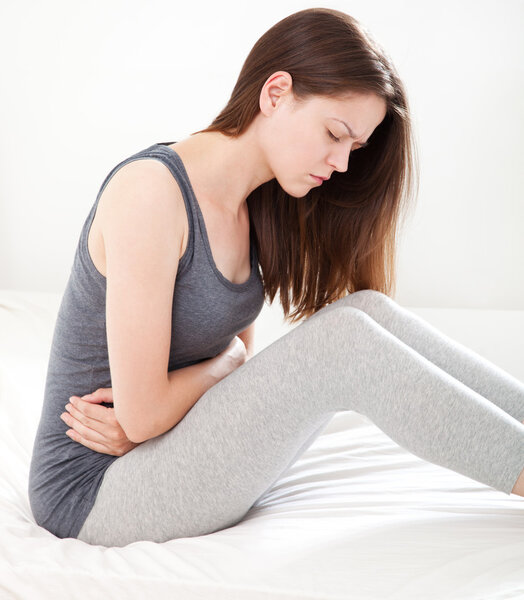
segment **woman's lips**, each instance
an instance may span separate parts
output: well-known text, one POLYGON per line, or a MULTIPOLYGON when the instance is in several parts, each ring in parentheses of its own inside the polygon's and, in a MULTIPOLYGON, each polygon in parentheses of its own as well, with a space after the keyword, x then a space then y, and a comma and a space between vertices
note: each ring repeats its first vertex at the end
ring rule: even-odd
POLYGON ((324 180, 323 178, 310 174, 310 175, 318 184, 322 184, 324 180))

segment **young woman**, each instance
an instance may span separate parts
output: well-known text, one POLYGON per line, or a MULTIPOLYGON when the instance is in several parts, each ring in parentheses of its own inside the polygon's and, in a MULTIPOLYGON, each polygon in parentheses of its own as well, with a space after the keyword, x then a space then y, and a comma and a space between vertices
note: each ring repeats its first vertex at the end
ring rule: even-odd
POLYGON ((258 40, 246 60, 228 104, 210 126, 181 141, 156 143, 120 162, 106 178, 82 230, 69 279, 57 317, 48 370, 43 408, 32 457, 29 491, 35 521, 59 537, 74 537, 92 544, 120 546, 139 540, 161 541, 206 534, 235 524, 306 448, 336 411, 355 410, 365 415, 395 441, 418 456, 504 492, 524 495, 524 385, 501 369, 446 336, 393 301, 395 240, 400 218, 414 187, 414 147, 406 92, 388 56, 354 18, 335 10, 318 8, 299 11, 277 23, 258 40), (287 319, 303 322, 253 357, 253 324, 266 298, 272 302, 278 292, 287 319))

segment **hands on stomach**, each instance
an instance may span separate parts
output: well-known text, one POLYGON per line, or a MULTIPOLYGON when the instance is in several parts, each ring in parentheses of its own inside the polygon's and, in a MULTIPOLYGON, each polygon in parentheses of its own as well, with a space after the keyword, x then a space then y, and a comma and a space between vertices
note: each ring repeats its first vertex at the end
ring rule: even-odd
POLYGON ((66 407, 66 411, 59 416, 71 428, 65 432, 73 440, 97 452, 117 456, 122 456, 138 445, 128 439, 115 417, 114 408, 101 406, 101 402, 112 403, 113 399, 112 388, 100 388, 94 392, 83 397, 71 396, 66 407))
MULTIPOLYGON (((102 406, 101 403, 113 403, 113 397, 112 388, 100 388, 92 393, 82 397, 76 396, 71 396, 64 412, 59 416, 70 428, 65 432, 71 439, 97 452, 117 456, 122 456, 140 444, 129 440, 116 418, 114 408, 102 406)), ((248 360, 246 348, 243 341, 236 335, 228 346, 220 354, 221 376, 225 377, 248 360)))

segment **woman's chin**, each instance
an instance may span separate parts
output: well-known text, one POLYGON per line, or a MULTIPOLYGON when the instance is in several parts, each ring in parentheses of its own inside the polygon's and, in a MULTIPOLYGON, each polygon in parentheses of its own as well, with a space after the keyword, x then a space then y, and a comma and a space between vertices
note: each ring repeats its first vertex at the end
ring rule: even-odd
POLYGON ((300 186, 296 185, 296 186, 285 188, 282 185, 282 189, 290 196, 294 198, 299 199, 306 197, 309 192, 313 186, 304 185, 300 186))
POLYGON ((297 181, 284 184, 276 177, 274 177, 284 192, 293 198, 300 199, 305 197, 315 185, 308 182, 307 181, 303 182, 297 181))

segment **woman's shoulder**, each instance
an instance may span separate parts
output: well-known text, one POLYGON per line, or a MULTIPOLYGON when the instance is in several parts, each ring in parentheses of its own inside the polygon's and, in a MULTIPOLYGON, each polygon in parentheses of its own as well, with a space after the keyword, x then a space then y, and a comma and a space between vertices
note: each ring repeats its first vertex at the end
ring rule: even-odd
POLYGON ((155 158, 145 157, 124 163, 112 176, 101 193, 98 201, 97 216, 99 220, 99 228, 101 233, 119 224, 130 215, 129 211, 140 212, 145 226, 148 219, 160 216, 168 228, 177 223, 177 238, 182 240, 181 250, 187 235, 188 223, 186 209, 182 191, 177 181, 166 164, 155 158))
POLYGON ((109 188, 116 188, 120 191, 128 192, 138 188, 145 188, 150 190, 152 194, 157 193, 170 192, 175 196, 182 198, 182 194, 177 180, 165 162, 156 157, 148 156, 139 156, 122 163, 114 172, 104 188, 104 192, 109 188))

